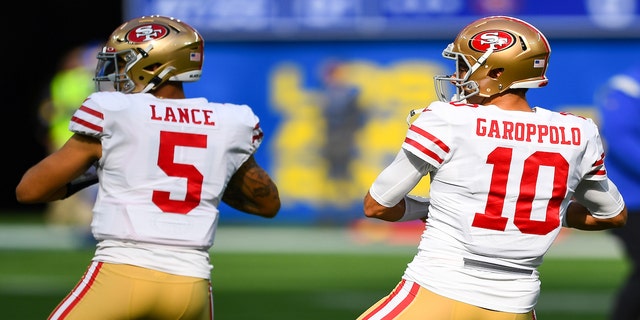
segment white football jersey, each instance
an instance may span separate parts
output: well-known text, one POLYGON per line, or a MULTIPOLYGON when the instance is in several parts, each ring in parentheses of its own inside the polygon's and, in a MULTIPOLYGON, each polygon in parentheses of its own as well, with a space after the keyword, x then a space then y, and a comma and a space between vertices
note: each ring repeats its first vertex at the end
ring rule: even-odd
POLYGON ((576 187, 581 180, 606 180, 603 145, 594 121, 579 116, 536 108, 531 112, 507 111, 492 105, 483 106, 454 103, 434 102, 411 124, 402 147, 436 168, 431 175, 429 216, 419 247, 418 253, 405 272, 405 277, 441 295, 486 308, 520 313, 532 310, 539 292, 538 266, 560 231, 562 219, 576 187))
POLYGON ((69 127, 71 131, 96 137, 101 140, 103 152, 98 164, 99 189, 93 210, 92 231, 99 242, 95 260, 138 265, 173 273, 208 278, 210 273, 208 251, 213 243, 219 215, 218 206, 229 179, 259 146, 263 137, 258 118, 247 105, 210 103, 204 98, 182 99, 162 99, 149 94, 124 94, 117 92, 98 92, 90 95, 72 117, 69 127))

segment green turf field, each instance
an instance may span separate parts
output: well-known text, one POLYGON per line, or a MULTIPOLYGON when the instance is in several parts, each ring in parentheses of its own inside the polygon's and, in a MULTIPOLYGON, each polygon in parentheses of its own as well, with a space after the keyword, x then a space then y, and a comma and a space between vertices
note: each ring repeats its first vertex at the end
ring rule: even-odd
MULTIPOLYGON (((212 255, 216 319, 228 320, 258 319, 299 320, 353 319, 372 303, 393 288, 411 256, 406 254, 296 253, 237 253, 224 251, 212 255)), ((18 250, 2 249, 0 253, 0 305, 3 319, 45 319, 49 312, 81 276, 92 254, 91 250, 18 250)), ((541 269, 543 285, 543 290, 537 310, 539 320, 604 320, 615 288, 619 285, 627 268, 626 262, 618 258, 556 258, 546 259, 541 269)))

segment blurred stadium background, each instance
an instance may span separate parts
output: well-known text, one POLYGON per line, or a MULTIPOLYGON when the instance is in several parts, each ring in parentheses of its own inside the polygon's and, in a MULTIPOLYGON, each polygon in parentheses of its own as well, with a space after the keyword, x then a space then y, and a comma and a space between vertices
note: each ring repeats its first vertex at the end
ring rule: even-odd
MULTIPOLYGON (((356 293, 368 290, 381 274, 394 283, 413 252, 421 226, 410 224, 391 225, 361 220, 361 199, 377 172, 393 158, 407 127, 405 119, 410 110, 421 107, 435 99, 432 79, 435 74, 451 72, 452 65, 439 55, 460 28, 482 15, 507 14, 530 21, 546 34, 551 44, 550 82, 546 89, 529 91, 533 104, 558 111, 568 111, 599 119, 593 107, 600 88, 611 74, 624 70, 640 53, 640 6, 637 0, 181 0, 128 0, 102 4, 98 10, 93 3, 52 1, 35 5, 30 2, 18 3, 4 56, 10 69, 3 79, 10 100, 5 108, 4 145, 9 151, 5 157, 0 206, 0 253, 6 272, 0 279, 0 293, 8 302, 35 298, 16 288, 25 281, 39 287, 55 281, 52 297, 42 303, 45 314, 77 279, 86 263, 76 259, 73 274, 57 277, 37 268, 30 274, 24 264, 32 261, 46 267, 56 255, 78 251, 82 260, 88 257, 74 227, 49 225, 43 216, 45 205, 18 205, 13 190, 23 172, 46 154, 46 126, 39 117, 39 106, 64 55, 72 48, 103 40, 123 21, 139 15, 162 14, 182 19, 197 28, 206 39, 204 73, 201 81, 185 86, 190 96, 203 95, 214 101, 250 104, 260 117, 266 137, 257 157, 277 181, 284 204, 276 220, 263 220, 223 207, 215 250, 221 250, 220 265, 237 254, 262 252, 275 255, 285 269, 296 266, 295 258, 285 259, 278 254, 338 254, 332 274, 340 280, 345 268, 344 253, 355 254, 363 265, 345 264, 361 271, 380 260, 391 262, 369 276, 349 270, 347 274, 362 278, 349 309, 340 315, 355 315, 395 284, 381 281, 365 299, 356 293)), ((561 312, 557 319, 603 319, 612 294, 627 268, 616 243, 605 233, 564 232, 547 260, 551 290, 543 291, 540 307, 561 312)), ((292 280, 286 271, 274 282, 307 281, 313 272, 292 280)), ((348 303, 348 290, 333 298, 335 303, 348 303)), ((414 193, 428 195, 428 185, 420 184, 414 193)), ((341 318, 339 314, 324 313, 324 318, 341 318)), ((318 261, 316 266, 332 269, 318 261)), ((302 265, 316 272, 314 266, 302 265)))

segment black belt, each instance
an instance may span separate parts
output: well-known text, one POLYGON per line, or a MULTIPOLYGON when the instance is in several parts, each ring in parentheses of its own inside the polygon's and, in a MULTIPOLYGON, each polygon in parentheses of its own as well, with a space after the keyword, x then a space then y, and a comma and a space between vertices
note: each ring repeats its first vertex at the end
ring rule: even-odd
POLYGON ((522 274, 531 275, 533 274, 533 270, 516 268, 482 261, 464 258, 464 267, 476 268, 485 270, 494 271, 498 271, 510 273, 522 274))

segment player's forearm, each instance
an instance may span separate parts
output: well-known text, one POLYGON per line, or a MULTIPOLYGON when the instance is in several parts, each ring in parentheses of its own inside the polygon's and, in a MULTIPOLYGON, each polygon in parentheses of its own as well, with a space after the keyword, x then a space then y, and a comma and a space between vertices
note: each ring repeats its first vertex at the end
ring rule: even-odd
POLYGON ((231 207, 244 212, 257 215, 268 218, 274 217, 279 211, 281 204, 277 187, 268 174, 260 167, 256 163, 252 156, 232 177, 225 190, 222 200, 231 207))
POLYGON ((412 195, 407 195, 402 199, 393 207, 386 207, 382 205, 372 197, 369 191, 364 198, 364 208, 365 216, 382 220, 394 222, 403 222, 407 221, 420 220, 424 221, 428 217, 428 213, 430 198, 428 198, 412 195))
POLYGON ((51 161, 43 161, 26 171, 15 190, 16 198, 19 203, 30 204, 47 202, 57 200, 62 198, 66 191, 65 182, 55 174, 52 173, 56 170, 49 165, 51 161))
POLYGON ((626 205, 623 209, 617 216, 605 219, 601 219, 593 217, 587 208, 576 202, 572 202, 567 211, 565 225, 567 227, 583 230, 595 231, 621 227, 626 223, 627 215, 627 210, 626 205))
POLYGON ((393 207, 387 207, 380 204, 374 199, 368 191, 364 199, 364 213, 366 217, 378 219, 391 222, 400 220, 404 216, 405 208, 405 200, 403 199, 393 207))
POLYGON ((63 186, 55 190, 39 190, 35 189, 25 188, 19 185, 16 189, 16 200, 20 203, 27 204, 31 204, 49 202, 57 200, 63 199, 66 192, 66 188, 67 187, 63 186))
POLYGON ((226 192, 222 200, 228 205, 233 208, 243 212, 269 218, 275 217, 279 210, 281 205, 279 197, 273 196, 266 198, 261 198, 256 201, 256 199, 247 197, 242 194, 233 194, 226 192))

